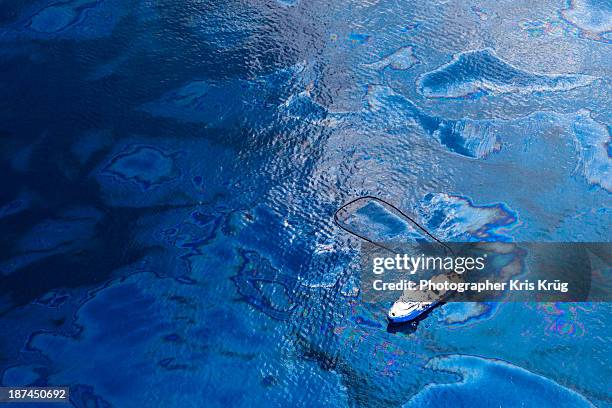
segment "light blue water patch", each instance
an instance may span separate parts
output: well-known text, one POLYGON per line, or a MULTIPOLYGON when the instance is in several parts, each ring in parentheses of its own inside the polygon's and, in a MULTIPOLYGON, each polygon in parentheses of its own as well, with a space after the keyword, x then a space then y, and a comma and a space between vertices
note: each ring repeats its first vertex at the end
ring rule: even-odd
POLYGON ((485 158, 491 154, 500 152, 505 144, 531 143, 530 138, 543 136, 546 131, 560 128, 568 131, 567 140, 575 139, 576 168, 589 184, 599 186, 611 192, 612 169, 612 161, 610 153, 610 131, 608 126, 593 120, 591 111, 583 110, 573 113, 563 114, 547 111, 535 112, 527 116, 509 120, 468 119, 452 120, 430 115, 426 113, 405 97, 384 86, 370 86, 366 95, 367 107, 364 118, 370 126, 388 127, 388 123, 407 124, 414 121, 428 134, 453 153, 472 158, 485 158))
POLYGON ((34 195, 26 190, 24 190, 14 199, 5 203, 0 206, 0 219, 14 215, 19 213, 30 208, 34 200, 34 195))
POLYGON ((567 215, 560 223, 558 230, 559 236, 570 237, 577 242, 602 241, 610 238, 610 231, 609 226, 612 225, 612 207, 607 207, 597 208, 589 207, 567 215))
POLYGON ((102 170, 102 174, 109 175, 120 180, 129 181, 133 182, 139 185, 143 190, 147 190, 157 185, 174 180, 180 175, 176 164, 177 154, 168 154, 153 146, 134 146, 128 150, 114 157, 106 167, 102 170))
POLYGON ((518 214, 510 209, 503 203, 496 203, 480 205, 473 202, 470 198, 444 193, 429 193, 422 199, 419 211, 422 218, 427 220, 427 227, 442 240, 481 241, 508 241, 510 237, 509 233, 518 223, 518 214))
POLYGON ((368 231, 376 235, 380 235, 383 241, 396 238, 407 233, 416 237, 420 235, 414 228, 407 224, 406 221, 391 213, 383 206, 375 202, 371 202, 366 205, 355 212, 356 223, 361 225, 361 222, 368 225, 368 231))
POLYGON ((435 358, 428 364, 432 370, 453 373, 461 378, 456 383, 428 385, 408 402, 405 407, 419 407, 478 406, 488 407, 499 406, 500 400, 506 406, 524 406, 526 401, 532 406, 543 407, 563 407, 572 408, 593 406, 588 400, 578 393, 562 386, 551 380, 521 368, 502 361, 462 355, 453 355, 445 357, 435 358), (511 385, 508 384, 508 378, 512 378, 511 385))
POLYGON ((501 128, 495 120, 478 120, 464 119, 455 121, 451 120, 445 120, 441 122, 439 127, 433 134, 441 144, 447 147, 452 151, 467 156, 477 158, 482 158, 492 153, 500 151, 502 147, 501 128))
POLYGON ((118 69, 130 59, 130 54, 126 53, 118 56, 110 60, 95 67, 87 78, 89 80, 95 81, 103 79, 111 76, 117 73, 118 69))
POLYGON ((70 296, 65 290, 53 290, 49 292, 36 299, 33 303, 34 304, 48 308, 54 309, 59 307, 66 303, 69 300, 70 296))
POLYGON ((216 128, 230 127, 242 124, 268 122, 275 117, 275 113, 292 95, 301 93, 306 89, 306 85, 300 86, 300 75, 305 67, 297 65, 290 68, 277 71, 251 80, 241 79, 222 81, 199 80, 188 83, 176 90, 171 91, 165 94, 158 100, 144 104, 140 109, 156 116, 170 118, 189 123, 204 123, 207 127, 216 128))
POLYGON ((77 314, 81 326, 80 335, 74 338, 68 338, 55 334, 40 334, 31 340, 29 347, 39 349, 50 357, 58 360, 58 368, 50 379, 50 384, 66 384, 81 383, 94 384, 96 393, 101 393, 107 399, 118 401, 129 396, 131 390, 147 385, 164 388, 162 378, 170 379, 182 371, 164 368, 160 363, 171 357, 173 366, 186 368, 194 362, 187 362, 181 355, 181 342, 165 342, 164 336, 172 333, 173 327, 184 325, 180 320, 172 321, 171 312, 178 313, 177 307, 181 303, 170 299, 171 294, 159 287, 162 282, 146 280, 136 283, 132 278, 124 283, 112 285, 96 294, 77 314), (152 289, 157 290, 162 289, 160 294, 166 293, 164 300, 156 303, 156 296, 151 293, 152 289), (143 367, 147 367, 148 376, 132 375, 143 367), (150 286, 149 288, 142 286, 146 281, 150 286), (86 358, 90 363, 86 364, 82 358, 86 358), (168 348, 160 349, 165 343, 168 348), (79 354, 70 352, 80 350, 79 354), (166 308, 168 313, 161 313, 166 308))
POLYGON ((21 199, 16 199, 5 204, 0 207, 0 218, 12 215, 17 213, 28 207, 28 203, 21 199))
POLYGON ((0 31, 0 40, 14 40, 27 38, 32 39, 52 39, 61 38, 78 40, 104 37, 110 35, 121 18, 127 14, 131 6, 119 0, 70 0, 63 2, 44 0, 28 7, 19 20, 0 31))
POLYGON ((374 118, 365 118, 371 123, 387 127, 389 123, 406 124, 416 122, 428 134, 437 140, 441 144, 453 152, 467 157, 480 158, 497 151, 501 148, 501 139, 499 133, 499 128, 494 120, 451 120, 427 114, 406 97, 395 92, 389 87, 377 85, 370 85, 366 94, 367 110, 366 115, 372 114, 374 118))
POLYGON ((240 120, 239 116, 246 104, 240 98, 243 93, 250 93, 254 92, 252 84, 246 81, 223 83, 218 83, 203 81, 195 81, 165 95, 159 101, 145 104, 142 109, 157 116, 170 117, 186 122, 204 122, 213 127, 218 124, 232 120, 240 120))
POLYGON ((40 374, 36 370, 42 367, 35 365, 23 365, 21 366, 16 366, 8 369, 3 373, 1 384, 5 386, 21 387, 28 386, 33 384, 40 378, 40 374))
POLYGON ((361 205, 358 209, 354 210, 349 209, 346 215, 340 220, 340 224, 355 234, 366 238, 371 241, 380 243, 391 242, 402 242, 429 241, 431 238, 411 222, 392 208, 372 199, 364 199, 365 205, 361 205))
POLYGON ((32 17, 29 28, 35 31, 46 33, 51 33, 59 31, 67 27, 72 23, 76 21, 79 14, 78 11, 73 8, 66 5, 61 5, 57 6, 52 6, 45 8, 32 17))
MULTIPOLYGON (((610 318, 602 314, 611 308, 605 303, 559 303, 553 312, 544 312, 540 309, 547 304, 539 303, 529 303, 507 302, 496 304, 494 316, 470 321, 465 324, 446 325, 434 320, 437 349, 442 354, 470 354, 495 359, 500 359, 538 374, 579 392, 597 406, 608 406, 609 394, 607 355, 611 352, 606 336, 595 335, 606 328, 610 318), (567 357, 572 355, 588 355, 591 359, 590 370, 577 370, 575 364, 570 364, 567 357), (474 345, 474 339, 481 339, 478 344, 474 345)), ((530 394, 522 394, 527 407, 530 394)), ((433 376, 438 378, 440 371, 435 370, 433 376)), ((434 380, 438 383, 447 383, 452 381, 434 380)), ((440 307, 440 313, 449 305, 440 307)), ((508 381, 499 384, 508 387, 508 381)), ((517 406, 510 402, 508 406, 517 406)), ((501 395, 500 402, 504 405, 501 395)))
POLYGON ((448 303, 440 308, 440 316, 438 320, 442 323, 451 326, 462 326, 466 324, 478 322, 480 320, 492 317, 496 308, 496 304, 492 303, 462 302, 456 302, 452 303, 448 303))
POLYGON ((10 274, 33 263, 56 254, 66 254, 83 248, 91 244, 91 239, 95 234, 96 228, 102 217, 101 213, 93 208, 76 208, 65 212, 59 217, 46 220, 36 225, 22 236, 12 253, 10 258, 0 262, 0 273, 4 275, 10 274))
POLYGON ((76 241, 85 240, 93 235, 95 231, 95 226, 103 216, 97 210, 90 208, 89 211, 81 213, 76 212, 65 213, 63 217, 44 221, 34 227, 27 233, 23 235, 19 246, 22 251, 42 251, 51 250, 59 246, 76 241))
POLYGON ((145 207, 157 205, 163 202, 166 205, 195 205, 211 198, 223 191, 230 182, 223 176, 227 173, 216 171, 221 165, 228 169, 234 166, 240 166, 240 162, 236 161, 233 150, 214 145, 201 138, 166 139, 163 143, 159 139, 142 137, 131 137, 120 143, 92 173, 100 186, 103 199, 108 205, 114 206, 145 207), (180 183, 187 181, 186 186, 180 183))
POLYGON ((610 153, 610 146, 612 146, 612 137, 610 133, 610 127, 596 121, 592 117, 591 112, 587 111, 580 111, 576 119, 573 124, 573 133, 575 138, 577 151, 579 158, 578 168, 590 184, 597 185, 611 193, 612 191, 612 156, 610 153))
MULTIPOLYGON (((296 358, 289 366, 275 357, 287 339, 272 319, 228 298, 232 296, 231 282, 217 275, 228 263, 218 269, 206 271, 210 275, 206 284, 181 284, 172 279, 160 279, 149 273, 141 273, 108 283, 104 287, 92 292, 90 298, 75 314, 78 333, 72 336, 49 333, 37 333, 26 346, 54 361, 54 370, 47 380, 50 385, 69 384, 89 384, 92 398, 102 398, 114 407, 163 406, 199 407, 204 399, 210 407, 262 405, 280 406, 289 399, 296 406, 305 398, 302 386, 318 394, 307 397, 314 400, 324 394, 343 400, 342 391, 334 374, 296 358), (215 290, 215 298, 202 298, 202 290, 215 290), (179 381, 182 385, 182 393, 173 392, 179 381), (160 391, 152 394, 145 391, 152 389, 160 391), (133 396, 135 392, 142 395, 137 400, 133 396), (240 390, 251 389, 248 395, 240 390), (148 375, 140 375, 144 369, 148 375)), ((75 393, 81 395, 84 391, 78 388, 75 393)))
POLYGON ((278 112, 279 116, 292 119, 297 120, 303 123, 306 122, 316 125, 321 123, 327 117, 328 113, 327 109, 320 104, 313 100, 309 90, 305 90, 305 91, 289 96, 285 102, 279 106, 278 112))
POLYGON ((147 216, 140 217, 135 226, 133 241, 136 246, 143 249, 150 249, 148 263, 152 265, 149 269, 159 276, 166 276, 190 278, 198 273, 199 262, 211 251, 210 247, 215 241, 219 234, 219 230, 223 223, 223 214, 214 209, 202 206, 192 206, 156 212, 147 216), (164 248, 164 256, 154 248, 164 248))
POLYGON ((481 93, 491 94, 549 92, 565 91, 588 85, 597 78, 581 74, 570 74, 558 75, 534 73, 517 68, 498 57, 493 50, 488 49, 463 52, 458 54, 453 57, 452 61, 430 72, 424 74, 417 80, 418 92, 429 98, 458 98, 481 93))
POLYGON ((301 306, 298 302, 297 294, 300 290, 300 284, 296 278, 285 274, 272 266, 268 260, 262 258, 257 253, 248 251, 240 251, 243 258, 243 264, 236 275, 232 279, 240 296, 251 305, 267 315, 277 320, 288 320, 301 306))
POLYGON ((377 61, 368 64, 364 64, 364 67, 376 70, 381 70, 388 67, 394 70, 407 70, 420 62, 415 54, 412 46, 406 46, 399 49, 377 61))
MULTIPOLYGON (((512 239, 511 232, 518 224, 518 214, 503 203, 496 203, 484 205, 475 204, 470 198, 442 193, 432 193, 425 196, 420 202, 418 210, 421 219, 425 220, 425 224, 433 235, 444 241, 508 241, 512 239)), ((496 311, 496 303, 448 303, 441 308, 439 320, 449 326, 462 326, 490 318, 496 311)), ((496 260, 505 265, 513 260, 502 257, 496 260)))
POLYGON ((610 40, 607 36, 612 30, 612 3, 608 0, 572 0, 569 7, 561 11, 562 18, 579 29, 583 36, 592 39, 610 42, 610 40))

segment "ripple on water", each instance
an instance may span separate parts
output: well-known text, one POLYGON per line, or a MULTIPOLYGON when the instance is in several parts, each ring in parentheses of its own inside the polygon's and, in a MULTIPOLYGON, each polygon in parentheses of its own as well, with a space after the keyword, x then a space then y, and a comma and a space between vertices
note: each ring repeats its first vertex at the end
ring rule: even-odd
POLYGON ((394 70, 406 70, 419 63, 419 60, 415 54, 412 46, 408 46, 400 48, 391 54, 375 62, 363 65, 367 68, 378 70, 381 70, 389 67, 394 70))
POLYGON ((177 89, 167 92, 157 100, 145 103, 140 109, 155 116, 169 118, 188 123, 205 123, 208 127, 217 128, 222 128, 246 122, 250 123, 271 120, 276 109, 283 106, 290 96, 298 94, 305 89, 300 84, 301 75, 304 69, 303 65, 296 65, 291 67, 252 79, 210 80, 198 80, 187 83, 177 89))

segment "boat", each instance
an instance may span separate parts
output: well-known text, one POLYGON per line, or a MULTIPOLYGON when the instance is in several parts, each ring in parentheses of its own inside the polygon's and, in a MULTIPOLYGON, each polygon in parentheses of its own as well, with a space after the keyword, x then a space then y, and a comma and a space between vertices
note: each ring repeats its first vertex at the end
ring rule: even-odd
MULTIPOLYGON (((390 323, 394 324, 410 322, 415 320, 424 315, 431 310, 449 299, 455 292, 443 290, 433 290, 429 291, 420 291, 421 299, 427 299, 427 301, 415 301, 414 294, 408 297, 402 296, 394 303, 387 313, 387 317, 390 323)), ((439 274, 431 278, 432 282, 443 282, 446 280, 456 281, 458 275, 439 274)))
MULTIPOLYGON (((390 203, 379 198, 371 196, 363 196, 349 202, 338 209, 334 215, 334 221, 340 228, 357 237, 392 253, 397 254, 397 249, 393 247, 393 242, 420 242, 437 243, 441 251, 452 253, 450 248, 417 222, 415 218, 408 215, 390 203)), ((427 301, 410 301, 401 298, 395 302, 387 314, 388 322, 395 324, 410 322, 422 317, 429 311, 444 302, 446 295, 438 293, 428 294, 422 294, 429 297, 420 298, 427 301)))
POLYGON ((388 311, 387 318, 391 324, 395 324, 412 322, 420 317, 440 304, 440 299, 432 302, 406 302, 398 299, 388 311))

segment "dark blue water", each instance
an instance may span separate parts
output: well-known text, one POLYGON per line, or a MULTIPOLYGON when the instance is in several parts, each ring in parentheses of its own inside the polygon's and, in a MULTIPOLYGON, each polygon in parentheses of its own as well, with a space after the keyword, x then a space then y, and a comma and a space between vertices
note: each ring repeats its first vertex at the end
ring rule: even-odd
MULTIPOLYGON (((230 1, 0 0, 0 373, 1 385, 70 386, 73 407, 379 406, 547 407, 612 406, 610 355, 610 307, 608 303, 508 304, 448 304, 436 309, 414 329, 388 332, 385 317, 387 305, 364 305, 359 301, 358 241, 333 224, 333 213, 348 200, 368 194, 384 198, 412 215, 443 240, 610 241, 612 176, 610 86, 610 10, 608 2, 546 2, 521 7, 512 2, 469 3, 457 1, 414 2, 230 1)), ((392 224, 376 233, 401 231, 403 226, 392 224)))

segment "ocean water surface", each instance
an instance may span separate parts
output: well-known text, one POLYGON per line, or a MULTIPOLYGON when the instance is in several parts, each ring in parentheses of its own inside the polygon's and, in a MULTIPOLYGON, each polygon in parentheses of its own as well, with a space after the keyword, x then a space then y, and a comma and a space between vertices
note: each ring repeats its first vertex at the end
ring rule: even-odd
MULTIPOLYGON (((436 308, 415 327, 389 331, 385 318, 388 305, 366 305, 359 300, 359 240, 334 224, 334 212, 349 200, 368 195, 383 198, 415 217, 438 238, 451 241, 611 241, 612 209, 611 8, 607 1, 480 2, 450 1, 160 0, 0 0, 0 386, 70 386, 72 407, 316 407, 321 406, 388 407, 612 407, 610 303, 453 303, 436 308)), ((391 224, 375 233, 386 234, 404 227, 391 224)))

